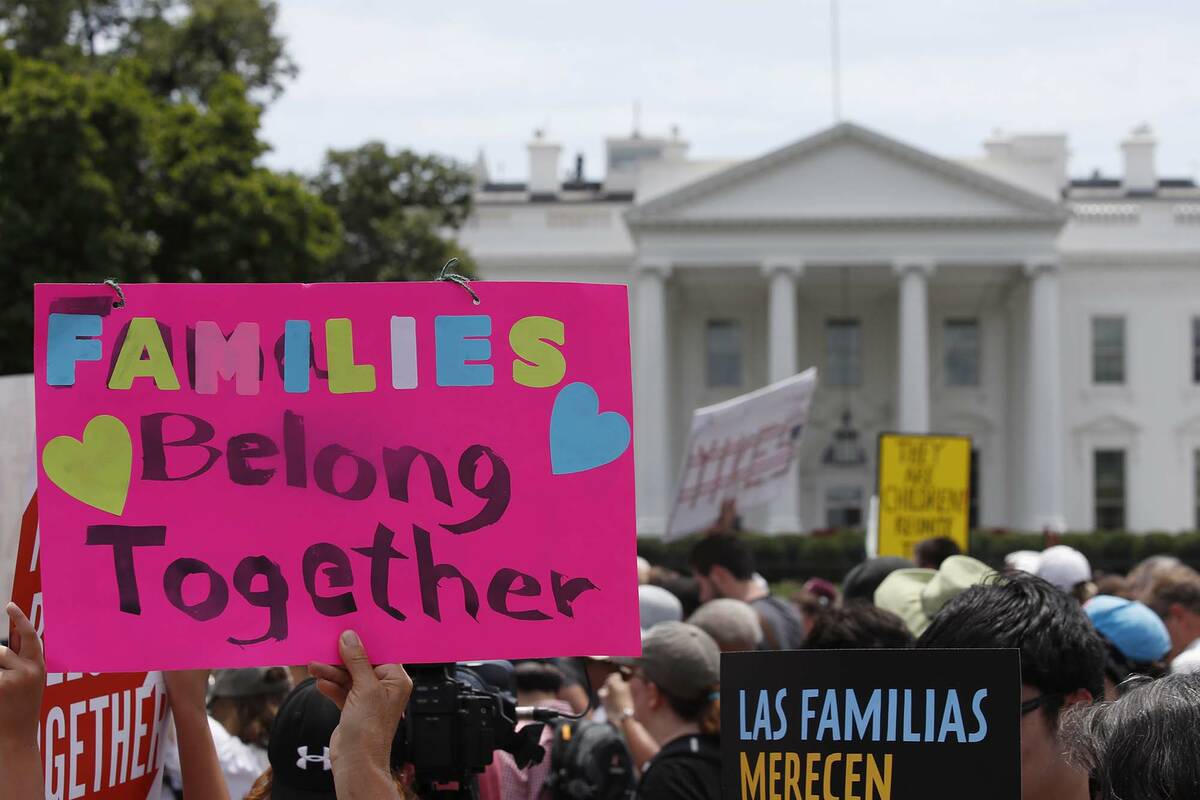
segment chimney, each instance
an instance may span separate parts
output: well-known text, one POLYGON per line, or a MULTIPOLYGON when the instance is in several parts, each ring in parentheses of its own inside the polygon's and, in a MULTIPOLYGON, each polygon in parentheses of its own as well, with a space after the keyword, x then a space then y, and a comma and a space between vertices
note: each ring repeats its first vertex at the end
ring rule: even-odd
POLYGON ((1122 188, 1128 192, 1154 192, 1157 188, 1157 177, 1154 164, 1156 140, 1148 124, 1143 124, 1134 129, 1128 137, 1121 143, 1124 159, 1124 170, 1122 180, 1122 188))
POLYGON ((531 195, 557 194, 559 190, 559 158, 562 146, 545 141, 544 132, 540 129, 535 131, 533 140, 528 144, 529 162, 529 173, 528 190, 531 195))

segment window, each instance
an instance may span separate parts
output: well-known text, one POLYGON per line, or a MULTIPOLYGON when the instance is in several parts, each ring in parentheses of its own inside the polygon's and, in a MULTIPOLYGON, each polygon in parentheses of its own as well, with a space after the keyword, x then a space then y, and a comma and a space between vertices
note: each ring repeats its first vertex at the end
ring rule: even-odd
POLYGON ((953 319, 945 321, 943 331, 945 384, 950 387, 971 387, 978 386, 980 382, 980 334, 978 321, 974 319, 953 319))
POLYGON ((863 490, 859 487, 843 486, 829 488, 826 493, 826 527, 832 529, 850 529, 862 527, 863 514, 862 509, 863 490))
POLYGON ((978 530, 979 505, 979 450, 973 447, 970 452, 969 469, 969 507, 968 530, 978 530))
POLYGON ((742 330, 740 322, 733 320, 708 320, 706 332, 707 371, 707 384, 710 388, 727 387, 738 387, 742 385, 742 330))
POLYGON ((1200 317, 1193 317, 1192 322, 1192 379, 1194 383, 1200 384, 1200 317))
POLYGON ((1094 454, 1094 481, 1095 525, 1098 530, 1124 530, 1126 526, 1126 467, 1124 450, 1096 450, 1094 454))
POLYGON ((826 324, 826 384, 830 386, 859 386, 861 379, 861 332, 859 319, 829 319, 826 324))
POLYGON ((1092 330, 1093 384, 1123 384, 1125 380, 1125 320, 1121 317, 1094 317, 1092 321, 1092 330))

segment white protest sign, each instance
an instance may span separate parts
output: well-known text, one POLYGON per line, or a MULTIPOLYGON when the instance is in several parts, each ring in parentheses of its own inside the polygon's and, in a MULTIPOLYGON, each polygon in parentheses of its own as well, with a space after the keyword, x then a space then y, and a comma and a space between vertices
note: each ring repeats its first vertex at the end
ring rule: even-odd
POLYGON ((807 423, 812 397, 817 384, 817 369, 811 368, 802 373, 724 402, 698 409, 694 413, 666 536, 670 539, 706 529, 717 520, 722 503, 732 500, 740 510, 766 503, 778 497, 789 480, 794 480, 794 467, 801 432, 807 423))

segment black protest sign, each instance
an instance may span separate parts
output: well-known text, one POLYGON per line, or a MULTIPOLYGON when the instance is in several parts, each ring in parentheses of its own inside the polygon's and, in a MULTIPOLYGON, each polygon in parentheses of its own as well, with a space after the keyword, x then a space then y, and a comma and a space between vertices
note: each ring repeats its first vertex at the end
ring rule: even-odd
POLYGON ((722 654, 722 797, 750 800, 930 800, 970 797, 974 800, 1020 800, 1020 663, 1018 650, 946 650, 924 649, 755 652, 722 654))

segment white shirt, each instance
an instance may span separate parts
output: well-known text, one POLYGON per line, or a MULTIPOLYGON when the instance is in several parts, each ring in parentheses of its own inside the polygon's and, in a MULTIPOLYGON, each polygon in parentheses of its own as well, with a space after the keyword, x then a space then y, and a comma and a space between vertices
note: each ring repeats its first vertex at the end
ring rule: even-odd
MULTIPOLYGON (((245 743, 231 734, 217 721, 210 716, 208 720, 218 759, 222 769, 231 800, 242 800, 257 779, 269 766, 267 751, 259 746, 245 743)), ((163 797, 173 797, 166 785, 181 786, 181 779, 178 748, 172 721, 171 729, 164 748, 164 769, 166 773, 163 790, 163 797)))
POLYGON ((1200 638, 1190 644, 1187 648, 1172 660, 1171 665, 1171 673, 1184 674, 1200 672, 1200 638))

